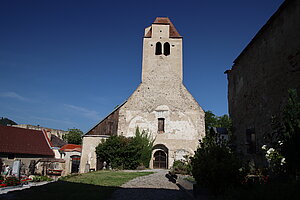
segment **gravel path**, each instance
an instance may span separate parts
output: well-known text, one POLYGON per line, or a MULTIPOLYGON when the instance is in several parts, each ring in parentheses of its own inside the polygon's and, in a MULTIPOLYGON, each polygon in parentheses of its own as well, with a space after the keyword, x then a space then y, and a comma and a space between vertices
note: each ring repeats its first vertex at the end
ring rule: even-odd
POLYGON ((159 199, 166 200, 175 200, 186 199, 186 195, 183 191, 179 190, 178 186, 168 180, 165 176, 168 172, 167 170, 152 170, 156 173, 146 176, 138 177, 122 185, 121 188, 114 192, 113 197, 112 195, 112 200, 161 200, 159 199))

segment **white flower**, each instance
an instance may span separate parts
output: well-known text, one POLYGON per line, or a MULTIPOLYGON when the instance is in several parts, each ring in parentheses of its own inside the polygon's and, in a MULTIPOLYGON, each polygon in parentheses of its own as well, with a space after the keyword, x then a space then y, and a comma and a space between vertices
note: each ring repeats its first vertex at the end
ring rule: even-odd
POLYGON ((266 144, 265 146, 264 144, 261 148, 264 150, 268 149, 267 148, 266 144))
POLYGON ((267 154, 270 154, 274 152, 276 150, 274 148, 270 148, 267 152, 267 154))
POLYGON ((282 158, 281 161, 281 165, 283 165, 287 162, 285 162, 285 158, 282 158))
POLYGON ((284 144, 283 143, 282 141, 278 141, 278 143, 280 146, 284 144))

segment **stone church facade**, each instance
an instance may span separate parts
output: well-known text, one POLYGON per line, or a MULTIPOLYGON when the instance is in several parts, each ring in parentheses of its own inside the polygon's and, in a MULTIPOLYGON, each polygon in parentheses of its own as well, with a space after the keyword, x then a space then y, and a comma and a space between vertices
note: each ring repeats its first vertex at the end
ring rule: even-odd
POLYGON ((175 160, 184 159, 183 155, 193 155, 199 144, 199 139, 205 136, 204 112, 192 95, 188 91, 183 84, 182 53, 182 38, 170 20, 165 17, 158 17, 151 26, 145 29, 143 44, 142 81, 138 87, 128 99, 83 136, 83 146, 80 171, 85 173, 86 169, 85 167, 88 163, 91 169, 97 170, 97 160, 95 152, 95 148, 102 140, 112 135, 121 135, 127 137, 133 137, 137 127, 148 132, 155 140, 150 164, 150 168, 170 168, 175 160))

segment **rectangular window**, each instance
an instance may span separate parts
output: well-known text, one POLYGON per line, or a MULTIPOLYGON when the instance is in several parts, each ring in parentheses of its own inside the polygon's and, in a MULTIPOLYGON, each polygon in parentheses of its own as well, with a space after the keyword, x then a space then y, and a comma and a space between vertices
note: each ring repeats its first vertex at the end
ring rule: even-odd
POLYGON ((163 118, 158 118, 158 132, 160 133, 164 133, 165 131, 165 119, 163 118))
POLYGON ((255 154, 256 152, 256 138, 255 129, 253 128, 249 128, 251 129, 246 129, 246 141, 247 149, 247 153, 251 154, 255 154))

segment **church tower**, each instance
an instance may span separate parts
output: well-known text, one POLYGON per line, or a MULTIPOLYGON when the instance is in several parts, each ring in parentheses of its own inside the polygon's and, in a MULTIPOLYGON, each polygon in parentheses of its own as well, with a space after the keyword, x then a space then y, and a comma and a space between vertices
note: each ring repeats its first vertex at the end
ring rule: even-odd
POLYGON ((182 38, 168 17, 157 17, 153 24, 145 29, 143 45, 142 81, 139 86, 126 102, 120 109, 119 113, 118 134, 130 137, 134 136, 136 127, 149 132, 155 138, 155 145, 153 151, 153 157, 149 167, 158 168, 170 168, 175 160, 184 159, 184 155, 192 155, 198 146, 198 141, 205 135, 204 112, 202 109, 183 84, 182 53, 182 38), (165 156, 166 160, 162 161, 160 159, 165 156))
POLYGON ((167 18, 162 17, 158 17, 151 26, 145 29, 144 41, 143 42, 143 52, 142 75, 142 82, 146 83, 147 82, 157 83, 158 82, 169 82, 170 78, 174 81, 178 82, 182 82, 182 38, 177 31, 171 21, 167 18))
POLYGON ((137 126, 141 130, 147 131, 155 140, 150 164, 150 168, 170 168, 175 160, 183 160, 185 155, 193 155, 199 144, 199 139, 205 136, 204 112, 196 101, 183 84, 182 47, 182 38, 168 17, 157 17, 151 26, 147 27, 144 34, 143 43, 142 80, 140 84, 131 96, 122 104, 84 135, 83 140, 83 147, 80 172, 84 172, 84 165, 90 164, 91 168, 96 168, 96 162, 95 148, 104 137, 104 139, 112 135, 121 135, 127 137, 134 137, 137 126))

